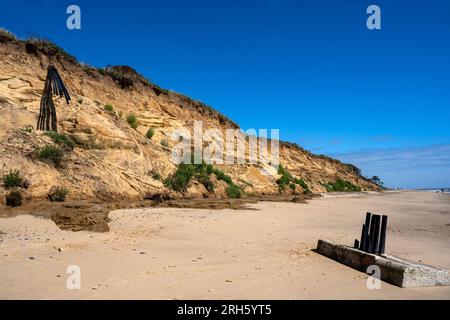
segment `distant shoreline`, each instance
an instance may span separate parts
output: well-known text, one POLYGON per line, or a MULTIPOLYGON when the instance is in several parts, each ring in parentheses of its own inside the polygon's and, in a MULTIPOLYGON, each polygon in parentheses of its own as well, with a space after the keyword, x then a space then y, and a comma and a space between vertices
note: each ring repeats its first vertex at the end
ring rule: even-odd
POLYGON ((437 192, 439 192, 450 193, 450 188, 427 188, 423 189, 416 189, 414 190, 420 191, 437 192))

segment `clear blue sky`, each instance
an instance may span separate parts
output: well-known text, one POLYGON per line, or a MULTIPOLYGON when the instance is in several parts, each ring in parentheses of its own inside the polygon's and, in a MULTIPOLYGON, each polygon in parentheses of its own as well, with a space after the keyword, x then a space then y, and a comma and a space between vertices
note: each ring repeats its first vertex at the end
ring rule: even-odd
POLYGON ((82 61, 95 66, 127 64, 160 85, 200 100, 218 109, 240 124, 242 128, 280 128, 281 139, 296 142, 313 152, 326 154, 360 166, 365 175, 380 175, 389 187, 450 187, 450 0, 432 1, 285 0, 233 1, 229 0, 91 1, 48 1, 1 0, 0 25, 21 37, 32 35, 44 36, 55 42, 82 61), (69 4, 80 5, 82 13, 82 30, 72 32, 66 28, 66 9, 69 4), (366 7, 371 4, 380 5, 382 15, 382 30, 367 30, 366 25, 366 7))

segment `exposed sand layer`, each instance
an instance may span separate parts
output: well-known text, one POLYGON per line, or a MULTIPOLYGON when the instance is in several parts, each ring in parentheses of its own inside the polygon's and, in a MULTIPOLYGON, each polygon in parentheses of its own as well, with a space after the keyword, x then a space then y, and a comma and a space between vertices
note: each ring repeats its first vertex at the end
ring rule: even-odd
POLYGON ((382 194, 328 195, 305 204, 262 202, 249 205, 257 210, 159 208, 118 210, 110 213, 109 233, 73 232, 60 230, 53 221, 28 215, 0 219, 0 299, 65 299, 319 299, 450 299, 450 287, 400 289, 383 282, 380 290, 367 290, 366 275, 312 252, 319 238, 350 245, 359 237, 366 210, 389 215, 387 253, 450 270, 450 195, 424 192, 394 192, 382 194), (66 289, 66 267, 77 264, 81 269, 81 290, 66 289))

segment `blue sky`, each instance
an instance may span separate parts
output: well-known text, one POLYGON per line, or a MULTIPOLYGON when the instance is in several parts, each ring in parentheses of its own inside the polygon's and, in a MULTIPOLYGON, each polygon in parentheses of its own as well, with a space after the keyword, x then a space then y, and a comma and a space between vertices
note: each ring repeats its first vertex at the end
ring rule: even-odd
POLYGON ((96 66, 127 64, 161 86, 191 96, 216 108, 240 124, 242 128, 280 128, 281 139, 296 142, 313 152, 330 155, 359 166, 365 175, 379 175, 390 187, 421 188, 450 185, 450 1, 393 1, 336 0, 332 1, 264 0, 255 1, 209 0, 119 1, 7 1, 1 0, 0 25, 21 37, 35 35, 47 37, 74 55, 81 61, 96 66), (69 4, 79 4, 82 14, 82 30, 71 31, 66 28, 66 9, 69 4), (381 7, 382 30, 366 29, 366 9, 372 3, 381 7))

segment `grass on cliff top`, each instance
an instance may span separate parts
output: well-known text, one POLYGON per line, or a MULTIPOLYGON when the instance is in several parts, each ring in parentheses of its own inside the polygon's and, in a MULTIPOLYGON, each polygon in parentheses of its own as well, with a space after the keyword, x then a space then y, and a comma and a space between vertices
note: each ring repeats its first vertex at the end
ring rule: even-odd
POLYGON ((65 58, 69 61, 75 63, 77 62, 77 59, 62 48, 50 40, 43 37, 31 37, 24 41, 27 53, 32 54, 36 54, 37 52, 41 52, 45 55, 50 56, 61 56, 65 58))
POLYGON ((12 33, 5 29, 1 28, 0 29, 0 43, 4 43, 13 41, 17 40, 17 37, 12 33))

